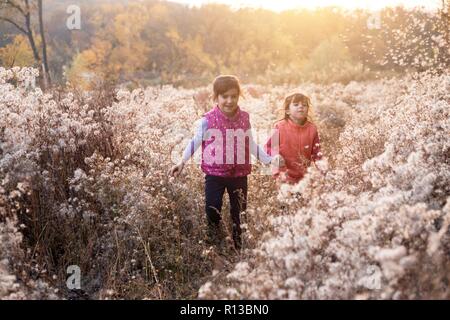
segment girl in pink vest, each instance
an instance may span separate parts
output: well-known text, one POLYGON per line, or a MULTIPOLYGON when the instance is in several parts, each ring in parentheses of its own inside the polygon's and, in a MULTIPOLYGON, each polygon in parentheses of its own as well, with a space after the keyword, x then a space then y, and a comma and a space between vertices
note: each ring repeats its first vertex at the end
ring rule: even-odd
POLYGON ((199 147, 202 146, 202 160, 201 167, 205 175, 205 210, 210 231, 221 235, 219 224, 221 219, 221 211, 223 195, 226 189, 230 200, 230 212, 233 223, 232 232, 235 247, 240 250, 241 242, 240 213, 246 210, 247 198, 247 177, 251 172, 250 153, 254 155, 264 164, 279 161, 278 157, 272 158, 254 142, 251 133, 251 127, 248 113, 240 109, 237 103, 242 92, 237 76, 218 76, 213 83, 213 95, 216 106, 204 115, 194 137, 185 149, 182 161, 169 170, 169 175, 178 176, 184 168, 185 164, 199 147))
POLYGON ((284 160, 283 166, 276 168, 273 173, 279 183, 289 183, 293 184, 299 182, 303 177, 307 168, 311 163, 321 159, 322 154, 320 151, 320 141, 317 128, 312 122, 309 112, 311 105, 310 99, 306 96, 300 93, 295 93, 286 97, 283 105, 284 117, 275 124, 275 129, 273 134, 266 144, 265 149, 271 155, 280 154, 284 160), (274 134, 278 136, 274 140, 274 134))

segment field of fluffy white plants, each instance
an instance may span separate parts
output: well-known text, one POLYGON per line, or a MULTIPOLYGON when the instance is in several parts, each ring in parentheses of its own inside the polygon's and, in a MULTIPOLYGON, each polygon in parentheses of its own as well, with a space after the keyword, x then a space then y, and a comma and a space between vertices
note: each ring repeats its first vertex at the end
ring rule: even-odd
MULTIPOLYGON (((449 299, 450 261, 450 75, 416 74, 396 79, 326 85, 302 84, 297 87, 269 87, 246 85, 240 106, 250 113, 253 129, 265 133, 278 117, 277 110, 286 94, 299 91, 311 97, 325 157, 296 186, 282 186, 279 191, 263 166, 258 163, 249 179, 249 206, 243 217, 243 252, 235 252, 228 232, 227 243, 221 247, 212 246, 207 242, 205 216, 203 210, 203 174, 195 164, 188 166, 180 179, 167 178, 166 173, 195 128, 195 121, 213 105, 208 99, 208 88, 189 90, 168 87, 118 91, 102 88, 88 93, 65 89, 43 92, 30 86, 37 70, 26 68, 0 69, 0 299, 186 299, 449 299), (66 284, 68 266, 80 267, 81 288, 69 290, 66 284)), ((227 208, 224 208, 225 223, 229 223, 227 208)))

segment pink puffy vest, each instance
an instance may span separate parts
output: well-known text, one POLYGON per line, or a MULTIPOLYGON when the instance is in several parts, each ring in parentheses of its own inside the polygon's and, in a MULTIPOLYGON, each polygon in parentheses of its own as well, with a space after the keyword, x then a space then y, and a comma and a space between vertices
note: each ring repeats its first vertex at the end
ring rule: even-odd
POLYGON ((205 114, 207 122, 207 134, 202 143, 202 163, 201 167, 203 172, 208 175, 227 177, 239 177, 249 175, 251 171, 249 143, 249 139, 246 135, 245 140, 239 139, 234 135, 234 141, 227 141, 227 129, 237 130, 241 129, 245 132, 251 128, 249 118, 249 114, 238 107, 237 113, 233 119, 230 119, 224 115, 217 105, 214 109, 205 114), (238 150, 238 141, 245 144, 238 150), (221 135, 222 143, 220 143, 220 138, 215 135, 221 135))

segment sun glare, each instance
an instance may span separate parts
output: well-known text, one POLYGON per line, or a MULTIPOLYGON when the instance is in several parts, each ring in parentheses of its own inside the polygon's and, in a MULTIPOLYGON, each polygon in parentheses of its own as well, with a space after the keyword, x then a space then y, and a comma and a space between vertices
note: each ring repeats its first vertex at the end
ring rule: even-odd
POLYGON ((353 9, 358 8, 374 10, 389 6, 396 6, 401 5, 407 7, 424 7, 430 9, 437 9, 440 5, 440 0, 376 0, 378 1, 370 0, 317 0, 313 1, 305 0, 170 0, 172 1, 179 2, 194 6, 198 6, 209 3, 220 3, 227 4, 235 8, 244 7, 249 7, 264 8, 276 11, 280 11, 299 8, 307 8, 311 9, 319 7, 330 6, 336 6, 348 9, 353 9))

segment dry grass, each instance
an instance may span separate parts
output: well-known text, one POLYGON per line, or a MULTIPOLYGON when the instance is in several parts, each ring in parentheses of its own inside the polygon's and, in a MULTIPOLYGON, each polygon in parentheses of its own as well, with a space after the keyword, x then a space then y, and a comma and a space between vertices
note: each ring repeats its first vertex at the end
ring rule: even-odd
POLYGON ((283 188, 279 195, 270 176, 262 174, 263 166, 257 163, 249 180, 249 206, 242 219, 244 231, 244 252, 238 253, 232 247, 227 200, 223 210, 227 242, 222 248, 208 245, 203 204, 203 175, 197 166, 189 164, 180 180, 169 179, 165 173, 192 133, 194 123, 206 109, 208 97, 205 90, 176 90, 171 87, 140 89, 113 93, 109 88, 101 88, 89 93, 76 93, 63 90, 51 94, 24 88, 25 79, 33 77, 31 69, 0 70, 0 157, 0 298, 28 298, 171 299, 196 298, 201 287, 201 298, 390 298, 448 297, 448 293, 438 290, 448 275, 447 234, 437 232, 447 219, 445 203, 449 192, 449 142, 443 132, 448 132, 448 75, 359 83, 322 85, 304 84, 299 88, 249 86, 241 105, 251 116, 253 129, 270 129, 284 95, 296 89, 312 97, 327 163, 320 164, 327 173, 324 177, 315 169, 294 189, 283 188), (371 291, 358 284, 368 266, 376 266, 381 273, 381 290, 371 291), (68 265, 79 265, 82 272, 82 291, 69 291, 65 284, 68 265), (431 240, 439 244, 433 252, 426 250, 431 240), (399 250, 400 254, 388 256, 391 249, 399 250))

